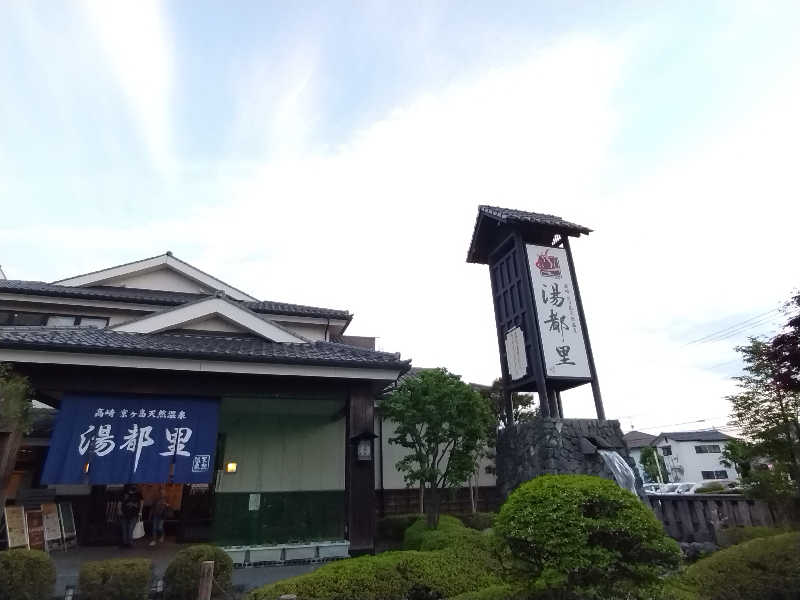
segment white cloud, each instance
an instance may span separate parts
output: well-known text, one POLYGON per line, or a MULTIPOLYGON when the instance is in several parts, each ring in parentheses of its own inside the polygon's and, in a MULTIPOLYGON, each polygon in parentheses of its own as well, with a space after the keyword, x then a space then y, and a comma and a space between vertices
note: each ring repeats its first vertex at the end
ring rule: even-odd
POLYGON ((110 2, 103 0, 84 0, 85 15, 99 43, 108 65, 129 103, 144 144, 155 167, 165 171, 173 166, 170 105, 172 89, 173 54, 166 22, 163 3, 153 0, 110 2))
MULTIPOLYGON (((477 205, 485 203, 556 213, 597 230, 573 244, 608 416, 642 427, 668 425, 711 416, 723 423, 731 382, 708 367, 729 358, 720 344, 689 347, 682 344, 711 321, 734 314, 751 315, 782 301, 798 274, 795 228, 798 218, 796 166, 800 119, 793 103, 800 89, 800 72, 790 70, 746 117, 730 123, 700 147, 688 149, 648 172, 625 172, 623 181, 612 181, 609 174, 624 171, 627 158, 616 153, 614 144, 622 115, 615 109, 615 94, 635 49, 628 39, 573 37, 534 53, 514 67, 498 69, 424 95, 356 134, 350 142, 325 154, 293 147, 260 165, 231 165, 208 182, 219 189, 220 202, 173 221, 155 218, 144 226, 99 226, 76 231, 59 227, 0 230, 5 239, 45 239, 54 247, 65 245, 79 263, 69 269, 78 273, 105 266, 106 259, 91 252, 96 247, 132 259, 170 248, 179 256, 260 297, 348 308, 356 313, 351 333, 378 336, 383 349, 402 352, 420 366, 443 365, 473 381, 490 382, 499 370, 487 268, 464 263, 477 205)), ((586 389, 564 396, 567 416, 591 416, 591 401, 586 389)), ((303 95, 304 75, 314 69, 309 59, 283 95, 268 90, 256 99, 303 95)), ((252 86, 245 79, 242 90, 258 90, 265 71, 254 65, 252 86)), ((307 115, 314 107, 285 101, 290 114, 307 115)), ((160 124, 160 108, 149 107, 157 117, 145 121, 160 124)))

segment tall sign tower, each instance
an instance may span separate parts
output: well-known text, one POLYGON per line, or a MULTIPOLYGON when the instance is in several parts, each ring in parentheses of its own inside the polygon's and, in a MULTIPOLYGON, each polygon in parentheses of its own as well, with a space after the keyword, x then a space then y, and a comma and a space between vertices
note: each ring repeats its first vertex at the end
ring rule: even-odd
POLYGON ((564 418, 561 392, 585 384, 591 384, 598 420, 606 420, 600 390, 568 238, 590 234, 590 229, 550 215, 482 205, 479 210, 466 262, 489 265, 498 340, 506 399, 506 410, 511 411, 511 391, 535 391, 539 394, 541 414, 546 417, 564 418))

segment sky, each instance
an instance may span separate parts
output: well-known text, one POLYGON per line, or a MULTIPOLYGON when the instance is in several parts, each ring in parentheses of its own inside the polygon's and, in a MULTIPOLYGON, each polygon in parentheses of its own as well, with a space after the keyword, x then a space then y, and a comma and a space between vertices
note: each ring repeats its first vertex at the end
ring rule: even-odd
MULTIPOLYGON (((169 251, 259 298, 348 309, 356 315, 347 333, 377 336, 379 348, 411 358, 417 367, 444 366, 469 381, 489 383, 501 372, 487 267, 464 262, 479 203, 555 214, 595 230, 572 246, 607 416, 648 433, 724 426, 740 365, 734 347, 751 335, 770 335, 785 318, 776 310, 800 284, 798 255, 800 100, 800 3, 792 2, 291 2, 43 2, 12 0, 0 4, 0 264, 8 278, 51 281, 169 251)), ((586 385, 563 395, 566 417, 593 417, 592 397, 586 385)))

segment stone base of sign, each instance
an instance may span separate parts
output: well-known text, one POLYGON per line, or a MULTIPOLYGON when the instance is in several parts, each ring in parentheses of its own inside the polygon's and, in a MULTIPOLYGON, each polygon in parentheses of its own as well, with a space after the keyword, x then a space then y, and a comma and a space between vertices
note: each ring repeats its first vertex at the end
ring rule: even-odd
POLYGON ((614 480, 613 475, 596 450, 616 450, 633 469, 637 479, 637 489, 641 490, 642 485, 636 466, 625 445, 619 422, 615 420, 539 418, 509 426, 499 431, 496 449, 497 459, 497 487, 503 500, 519 485, 542 474, 583 474, 594 475, 614 480))

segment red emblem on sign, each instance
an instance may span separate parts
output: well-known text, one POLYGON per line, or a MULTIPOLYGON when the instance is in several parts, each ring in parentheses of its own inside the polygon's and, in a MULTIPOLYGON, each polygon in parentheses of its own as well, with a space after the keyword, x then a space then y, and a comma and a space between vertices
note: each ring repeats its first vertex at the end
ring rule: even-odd
POLYGON ((555 256, 550 255, 546 253, 539 254, 535 264, 543 277, 552 277, 561 278, 561 271, 558 258, 555 256))

